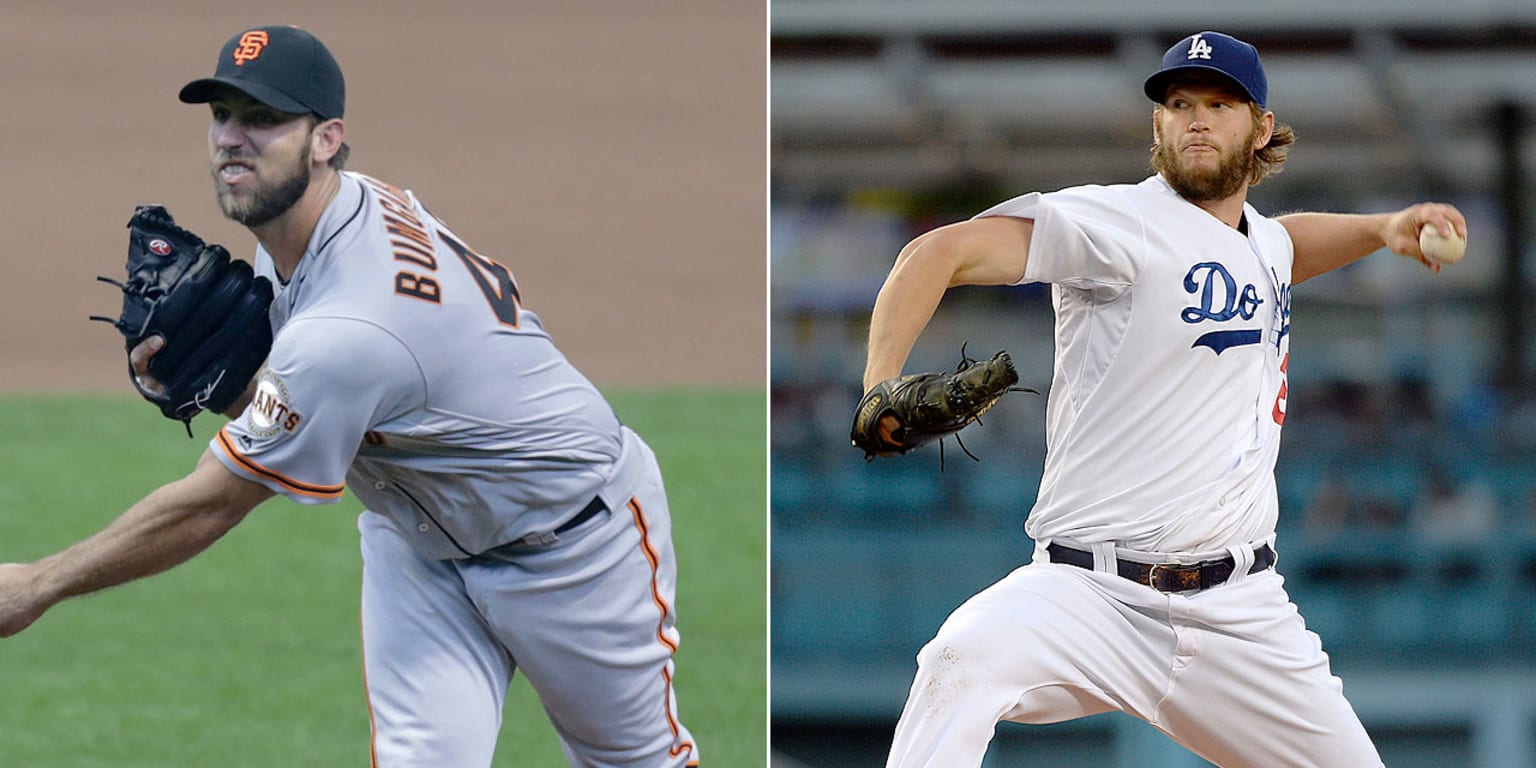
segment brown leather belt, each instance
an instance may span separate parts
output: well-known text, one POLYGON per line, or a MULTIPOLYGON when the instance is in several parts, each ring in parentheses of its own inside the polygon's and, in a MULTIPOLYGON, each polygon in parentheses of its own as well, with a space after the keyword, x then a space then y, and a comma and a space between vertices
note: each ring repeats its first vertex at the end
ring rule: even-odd
MULTIPOLYGON (((1121 577, 1163 592, 1176 592, 1202 590, 1225 583, 1231 576, 1236 566, 1234 559, 1230 557, 1193 563, 1163 563, 1149 564, 1117 559, 1117 572, 1121 577)), ((1051 561, 1094 570, 1094 558, 1091 552, 1076 549, 1052 542, 1047 548, 1051 561)), ((1254 563, 1247 571, 1251 574, 1272 567, 1276 561, 1276 553, 1267 543, 1254 550, 1254 563)))

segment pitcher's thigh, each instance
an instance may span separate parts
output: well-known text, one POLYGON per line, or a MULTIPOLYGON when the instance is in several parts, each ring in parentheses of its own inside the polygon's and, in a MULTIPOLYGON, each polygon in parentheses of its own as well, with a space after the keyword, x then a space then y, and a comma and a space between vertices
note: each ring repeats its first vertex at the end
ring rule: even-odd
POLYGON ((1181 743, 1224 768, 1358 768, 1381 765, 1380 757, 1344 693, 1317 636, 1308 630, 1285 595, 1279 575, 1267 574, 1218 590, 1234 590, 1211 596, 1232 604, 1218 607, 1206 620, 1213 622, 1224 613, 1231 620, 1198 632, 1196 657, 1176 678, 1158 714, 1158 725, 1181 743))
POLYGON ((1147 612, 1122 603, 1116 585, 1095 581, 1105 577, 1063 565, 1041 564, 1022 567, 967 601, 951 615, 918 654, 919 667, 897 730, 888 766, 966 766, 978 764, 999 720, 1040 724, 1058 722, 1117 709, 1139 714, 1152 711, 1166 677, 1166 654, 1171 647, 1170 630, 1147 612))
POLYGON ((494 754, 504 698, 512 672, 511 661, 467 597, 460 577, 450 563, 422 558, 388 520, 366 511, 359 520, 363 555, 362 626, 365 681, 378 768, 437 768, 441 766, 490 766, 494 754))
POLYGON ((664 500, 641 498, 582 532, 581 538, 522 560, 514 573, 489 564, 464 571, 489 620, 538 695, 573 765, 667 768, 697 764, 697 748, 680 715, 675 689, 673 656, 682 640, 676 624, 674 561, 664 500))
POLYGON ((998 706, 1008 704, 1000 718, 1025 723, 1052 723, 1112 709, 1141 710, 1155 701, 1166 675, 1165 650, 1172 647, 1171 630, 1155 615, 1123 601, 1123 585, 1107 580, 1118 578, 1063 565, 1037 564, 1023 567, 967 601, 951 615, 919 656, 920 674, 934 680, 937 690, 990 691, 998 706))

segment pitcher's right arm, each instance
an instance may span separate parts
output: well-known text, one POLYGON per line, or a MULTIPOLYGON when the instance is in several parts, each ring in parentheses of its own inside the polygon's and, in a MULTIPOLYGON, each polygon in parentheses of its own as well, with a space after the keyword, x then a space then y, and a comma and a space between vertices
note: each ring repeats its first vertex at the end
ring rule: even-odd
POLYGON ((899 375, 920 333, 926 327, 945 292, 951 287, 965 285, 1010 285, 1023 280, 1034 220, 995 215, 944 226, 919 236, 903 248, 878 295, 871 318, 866 367, 863 378, 864 392, 886 379, 899 375))

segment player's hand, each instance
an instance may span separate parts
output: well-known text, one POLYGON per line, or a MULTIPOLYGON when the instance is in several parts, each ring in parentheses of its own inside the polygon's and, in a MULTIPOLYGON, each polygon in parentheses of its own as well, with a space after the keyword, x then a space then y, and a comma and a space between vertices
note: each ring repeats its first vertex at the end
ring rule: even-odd
POLYGON ((32 565, 8 563, 0 565, 0 637, 10 637, 24 630, 38 619, 47 609, 48 605, 37 596, 34 584, 32 565))
POLYGON ((151 358, 163 348, 165 342, 162 336, 151 336, 133 348, 129 353, 129 360, 134 375, 140 387, 159 396, 164 396, 165 390, 162 384, 149 374, 149 363, 151 358))
MULTIPOLYGON (((148 372, 150 359, 164 347, 164 338, 158 335, 149 337, 129 351, 130 364, 136 381, 140 387, 156 395, 164 396, 165 392, 164 386, 148 372)), ((255 377, 248 384, 245 391, 222 413, 230 419, 239 417, 253 398, 256 384, 255 377)))
MULTIPOLYGON (((876 428, 880 438, 888 444, 895 445, 902 444, 894 436, 894 432, 899 428, 900 422, 894 415, 885 414, 876 422, 876 428)), ((893 456, 898 454, 893 451, 877 453, 881 456, 893 456)))
POLYGON ((1448 234, 1453 231, 1465 240, 1468 225, 1463 214, 1453 206, 1439 203, 1422 203, 1411 206, 1391 215, 1387 220, 1383 236, 1386 246, 1399 255, 1415 259, 1434 272, 1440 272, 1441 265, 1427 258, 1420 248, 1419 239, 1420 230, 1426 226, 1436 226, 1440 232, 1448 234))

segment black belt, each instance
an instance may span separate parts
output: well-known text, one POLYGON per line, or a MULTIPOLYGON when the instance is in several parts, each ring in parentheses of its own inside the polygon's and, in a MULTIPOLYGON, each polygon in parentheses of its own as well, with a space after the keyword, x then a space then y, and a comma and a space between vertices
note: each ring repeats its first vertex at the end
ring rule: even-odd
POLYGON ((555 529, 553 533, 557 535, 570 531, 593 517, 604 510, 606 506, 600 497, 596 497, 573 517, 555 529))
MULTIPOLYGON (((1145 564, 1117 558, 1117 573, 1122 577, 1162 592, 1175 592, 1204 589, 1226 583, 1236 566, 1234 559, 1230 557, 1187 564, 1177 563, 1145 564)), ((1052 543, 1046 548, 1052 562, 1067 564, 1091 570, 1094 570, 1094 555, 1090 552, 1052 543)), ((1277 555, 1267 542, 1254 550, 1254 562, 1247 573, 1252 574, 1273 566, 1277 555)))

